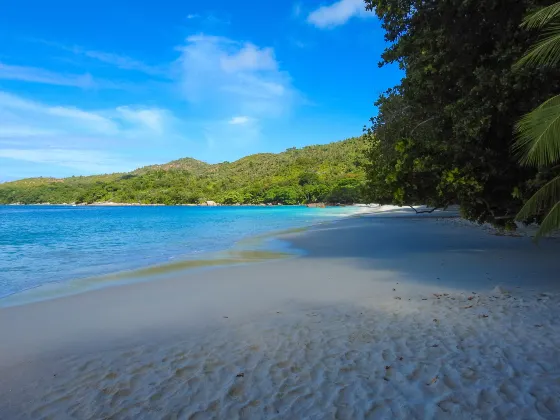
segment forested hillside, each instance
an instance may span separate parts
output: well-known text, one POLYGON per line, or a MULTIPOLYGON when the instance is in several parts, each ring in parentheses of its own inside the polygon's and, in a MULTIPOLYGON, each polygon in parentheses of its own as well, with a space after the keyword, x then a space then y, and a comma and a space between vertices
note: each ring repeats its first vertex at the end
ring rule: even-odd
POLYGON ((35 178, 0 184, 0 204, 16 203, 79 203, 110 202, 153 204, 177 204, 198 203, 210 200, 225 204, 248 204, 271 203, 294 204, 325 201, 336 203, 361 202, 365 177, 363 168, 365 141, 363 136, 325 145, 310 146, 300 149, 292 148, 278 154, 255 154, 230 163, 209 164, 189 158, 180 159, 166 164, 149 166, 127 173, 57 179, 51 178, 35 178))

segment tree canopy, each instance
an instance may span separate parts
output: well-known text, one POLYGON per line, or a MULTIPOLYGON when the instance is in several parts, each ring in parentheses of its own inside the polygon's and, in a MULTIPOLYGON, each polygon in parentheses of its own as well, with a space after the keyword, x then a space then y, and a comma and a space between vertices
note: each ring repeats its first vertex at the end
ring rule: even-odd
POLYGON ((375 12, 381 20, 389 46, 382 55, 381 65, 396 63, 406 72, 400 84, 382 95, 376 103, 379 111, 367 133, 369 141, 368 190, 372 201, 399 204, 427 204, 440 207, 450 204, 460 204, 464 216, 472 220, 487 221, 501 225, 511 225, 516 214, 524 202, 538 186, 550 179, 550 174, 520 165, 513 149, 515 124, 520 117, 551 96, 560 92, 560 70, 543 66, 531 69, 513 66, 537 39, 538 33, 521 27, 524 17, 535 8, 550 5, 550 1, 528 0, 366 0, 367 8, 375 12))

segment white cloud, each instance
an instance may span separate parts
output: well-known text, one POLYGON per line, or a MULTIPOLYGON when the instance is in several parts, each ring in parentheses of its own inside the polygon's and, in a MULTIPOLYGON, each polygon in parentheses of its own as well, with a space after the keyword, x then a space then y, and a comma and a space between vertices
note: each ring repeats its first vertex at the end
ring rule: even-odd
POLYGON ((229 55, 225 55, 221 57, 220 63, 223 70, 229 73, 232 73, 244 71, 251 71, 268 70, 273 71, 277 70, 277 65, 272 48, 265 48, 261 49, 250 43, 246 43, 240 50, 229 55))
POLYGON ((178 48, 180 56, 176 63, 175 73, 183 95, 197 114, 203 116, 200 126, 207 145, 214 155, 242 156, 262 139, 262 127, 272 120, 285 117, 300 100, 300 95, 293 86, 289 74, 281 69, 272 48, 258 46, 249 42, 240 42, 223 37, 200 34, 187 37, 185 45, 178 48))
POLYGON ((97 87, 95 82, 90 74, 78 75, 65 75, 56 73, 43 69, 31 67, 10 65, 6 64, 0 62, 0 79, 11 80, 15 80, 28 82, 64 86, 69 86, 83 88, 85 89, 97 87))
POLYGON ((122 157, 132 148, 137 152, 143 149, 152 150, 164 144, 170 139, 182 139, 175 127, 176 120, 169 111, 157 108, 122 106, 111 109, 92 111, 71 107, 49 105, 0 91, 0 157, 43 164, 56 165, 73 169, 82 173, 112 172, 133 169, 149 162, 122 157))
POLYGON ((203 35, 195 35, 187 38, 185 45, 179 48, 181 55, 177 63, 177 70, 183 93, 187 100, 214 113, 232 114, 239 113, 253 117, 274 117, 282 115, 290 110, 298 94, 292 86, 290 76, 285 72, 281 71, 271 48, 260 48, 250 43, 240 43, 227 38, 203 35))
POLYGON ((168 112, 164 110, 154 108, 150 109, 146 108, 133 108, 126 106, 117 107, 117 111, 123 119, 133 124, 135 124, 158 133, 163 133, 165 129, 165 125, 166 121, 169 117, 168 112))
POLYGON ((345 24, 350 19, 355 16, 359 16, 363 17, 372 15, 365 10, 365 5, 364 0, 340 0, 330 5, 320 7, 308 15, 307 22, 321 29, 330 28, 345 24))
POLYGON ((245 116, 235 116, 228 121, 229 124, 234 125, 244 124, 248 123, 251 119, 249 117, 245 116))

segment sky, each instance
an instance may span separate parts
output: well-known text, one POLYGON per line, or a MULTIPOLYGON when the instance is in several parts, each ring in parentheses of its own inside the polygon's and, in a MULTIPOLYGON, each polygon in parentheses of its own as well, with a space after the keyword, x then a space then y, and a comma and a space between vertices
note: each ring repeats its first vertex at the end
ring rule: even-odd
POLYGON ((235 160, 250 154, 262 152, 280 152, 288 148, 327 143, 358 135, 376 111, 373 104, 380 93, 399 83, 402 75, 396 66, 377 67, 381 53, 386 47, 380 23, 373 13, 366 11, 362 0, 284 0, 280 1, 232 0, 110 0, 83 1, 67 0, 6 0, 0 14, 0 182, 35 176, 67 176, 129 171, 144 166, 190 156, 211 163, 235 160))

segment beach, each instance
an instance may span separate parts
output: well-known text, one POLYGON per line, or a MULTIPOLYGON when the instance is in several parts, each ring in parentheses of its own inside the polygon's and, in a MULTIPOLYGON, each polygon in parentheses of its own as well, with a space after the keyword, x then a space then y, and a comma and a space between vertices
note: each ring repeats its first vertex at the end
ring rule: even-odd
POLYGON ((128 284, 12 307, 0 308, 0 419, 201 419, 212 418, 409 419, 481 418, 560 419, 560 293, 559 262, 560 239, 544 239, 536 246, 530 238, 503 235, 455 221, 445 213, 418 215, 406 210, 391 210, 317 225, 307 230, 283 234, 279 239, 298 252, 292 257, 256 263, 181 272, 160 280, 128 284))

